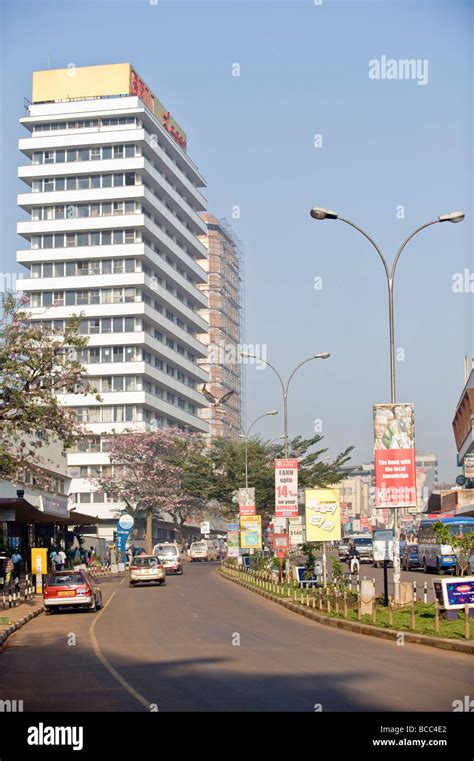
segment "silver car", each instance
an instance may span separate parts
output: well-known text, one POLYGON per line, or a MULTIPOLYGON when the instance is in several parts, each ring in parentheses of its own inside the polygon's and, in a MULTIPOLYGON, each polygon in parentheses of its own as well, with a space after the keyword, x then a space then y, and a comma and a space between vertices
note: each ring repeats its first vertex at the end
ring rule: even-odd
POLYGON ((129 585, 132 586, 143 583, 157 583, 161 586, 166 584, 164 567, 158 557, 154 555, 146 555, 142 554, 135 557, 132 561, 129 568, 129 585))

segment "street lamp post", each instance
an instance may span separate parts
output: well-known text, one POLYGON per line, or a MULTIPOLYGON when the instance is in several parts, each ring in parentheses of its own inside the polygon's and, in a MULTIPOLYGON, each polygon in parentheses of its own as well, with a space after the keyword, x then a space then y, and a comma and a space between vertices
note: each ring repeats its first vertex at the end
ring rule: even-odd
MULTIPOLYGON (((443 215, 416 228, 402 243, 396 255, 390 271, 387 261, 379 247, 369 234, 353 222, 340 216, 337 212, 331 211, 321 208, 313 208, 310 212, 311 217, 317 220, 337 219, 349 225, 358 231, 372 244, 383 264, 387 282, 388 290, 389 334, 389 340, 391 403, 396 403, 395 347, 394 328, 394 281, 397 263, 404 249, 411 239, 421 231, 430 226, 438 223, 448 221, 454 223, 461 222, 466 214, 462 212, 454 212, 443 215)), ((401 577, 400 566, 399 539, 399 528, 397 507, 395 508, 393 517, 394 543, 393 575, 394 585, 394 597, 397 603, 400 599, 400 581, 401 577)))
POLYGON ((254 425, 261 419, 267 416, 272 416, 278 414, 278 410, 272 410, 257 417, 250 425, 245 432, 241 435, 245 440, 245 481, 246 489, 248 489, 248 441, 250 432, 254 425))
MULTIPOLYGON (((330 352, 324 352, 312 356, 306 359, 296 366, 290 375, 286 384, 283 380, 280 374, 270 362, 260 359, 262 361, 272 369, 277 376, 281 385, 283 394, 284 416, 284 428, 285 450, 285 459, 288 459, 288 391, 290 383, 297 370, 305 364, 315 359, 326 359, 330 357, 330 352)), ((246 352, 241 352, 241 356, 246 357, 257 358, 256 355, 246 352)))

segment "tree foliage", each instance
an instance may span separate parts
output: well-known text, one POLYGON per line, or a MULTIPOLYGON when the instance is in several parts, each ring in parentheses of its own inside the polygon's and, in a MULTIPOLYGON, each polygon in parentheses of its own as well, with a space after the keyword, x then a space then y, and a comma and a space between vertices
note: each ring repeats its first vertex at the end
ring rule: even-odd
POLYGON ((81 430, 75 421, 73 411, 62 404, 57 393, 76 393, 89 394, 93 392, 82 365, 75 357, 75 352, 87 345, 88 338, 78 335, 79 316, 67 319, 65 329, 60 333, 30 320, 30 316, 25 309, 25 300, 16 298, 12 293, 3 297, 0 321, 0 477, 15 477, 21 469, 28 468, 36 475, 38 482, 41 478, 41 457, 38 451, 46 440, 60 440, 65 447, 71 445, 81 430))
MULTIPOLYGON (((353 447, 348 447, 330 462, 324 462, 320 459, 329 449, 318 446, 323 438, 319 434, 306 439, 299 436, 289 441, 289 459, 299 459, 299 471, 298 476, 299 488, 322 488, 339 483, 346 476, 340 469, 350 458, 350 453, 353 447)), ((232 500, 237 488, 245 486, 245 442, 241 440, 221 439, 216 440, 210 450, 209 457, 212 463, 213 478, 210 496, 227 506, 229 511, 235 510, 232 500)), ((274 513, 274 459, 284 459, 284 447, 253 438, 248 441, 248 477, 249 487, 255 487, 256 495, 257 511, 265 515, 274 513)))
POLYGON ((166 513, 170 515, 176 528, 180 531, 187 519, 202 515, 208 496, 208 479, 206 475, 206 459, 203 453, 204 443, 199 435, 173 428, 149 432, 128 431, 108 437, 107 449, 113 469, 112 474, 95 478, 96 485, 118 501, 124 502, 128 513, 139 519, 145 519, 147 552, 152 552, 152 519, 166 513))
POLYGON ((447 524, 444 524, 440 521, 436 521, 432 527, 440 544, 450 545, 456 557, 457 565, 457 569, 460 575, 463 576, 470 571, 470 563, 471 559, 474 555, 474 531, 469 531, 461 536, 458 536, 451 533, 447 524))

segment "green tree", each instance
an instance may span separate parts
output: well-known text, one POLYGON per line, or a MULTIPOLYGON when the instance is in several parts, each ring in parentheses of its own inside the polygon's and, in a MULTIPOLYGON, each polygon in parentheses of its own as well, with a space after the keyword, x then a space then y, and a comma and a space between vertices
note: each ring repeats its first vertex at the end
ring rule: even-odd
POLYGON ((2 313, 0 319, 0 476, 6 478, 16 478, 21 470, 28 469, 32 471, 39 486, 42 475, 40 449, 48 439, 61 441, 65 447, 70 446, 82 430, 76 423, 73 410, 64 406, 56 394, 85 394, 96 393, 87 379, 85 369, 76 357, 77 352, 87 345, 88 337, 78 335, 80 316, 72 317, 66 321, 65 329, 60 332, 46 327, 39 322, 33 322, 25 308, 26 300, 7 293, 2 300, 2 313))
MULTIPOLYGON (((245 486, 245 441, 221 438, 216 440, 209 451, 209 458, 212 464, 212 483, 208 496, 219 501, 228 508, 229 514, 236 509, 232 500, 238 488, 245 486)), ((299 436, 289 441, 289 458, 299 460, 299 472, 298 476, 300 488, 321 488, 336 484, 346 476, 340 469, 350 458, 350 453, 353 447, 348 447, 330 462, 323 462, 319 459, 329 450, 318 446, 322 439, 320 435, 305 439, 299 436)), ((257 438, 251 438, 248 442, 248 461, 249 487, 255 487, 256 493, 257 512, 268 517, 274 513, 275 494, 274 489, 274 459, 284 459, 284 448, 257 438)))
POLYGON ((173 428, 148 432, 127 431, 110 436, 107 441, 107 449, 113 469, 112 474, 94 479, 98 488, 124 503, 124 510, 136 519, 145 521, 146 531, 145 535, 147 552, 152 552, 152 535, 153 517, 160 518, 164 512, 170 515, 180 536, 186 520, 192 517, 204 517, 206 508, 209 487, 210 465, 206 457, 204 444, 200 436, 173 428))
POLYGON ((470 572, 470 565, 471 559, 474 555, 474 531, 469 531, 461 536, 454 535, 450 531, 448 525, 444 524, 440 521, 436 521, 432 527, 440 544, 445 544, 451 546, 456 557, 457 571, 461 577, 470 572))

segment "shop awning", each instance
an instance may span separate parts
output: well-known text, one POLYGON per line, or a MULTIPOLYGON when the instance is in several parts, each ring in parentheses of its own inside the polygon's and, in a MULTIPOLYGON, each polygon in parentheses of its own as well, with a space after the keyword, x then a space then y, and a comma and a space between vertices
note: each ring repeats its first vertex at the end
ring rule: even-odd
POLYGON ((27 524, 32 523, 63 525, 95 525, 107 522, 102 519, 74 511, 69 511, 67 516, 58 515, 41 511, 23 498, 0 498, 0 522, 2 522, 2 511, 15 511, 15 522, 27 524))

